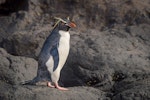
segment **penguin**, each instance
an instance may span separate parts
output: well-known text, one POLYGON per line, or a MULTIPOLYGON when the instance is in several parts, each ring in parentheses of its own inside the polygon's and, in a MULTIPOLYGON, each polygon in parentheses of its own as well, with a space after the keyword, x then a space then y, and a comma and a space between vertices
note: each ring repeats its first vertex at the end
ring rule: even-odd
POLYGON ((49 35, 44 43, 38 58, 38 67, 37 76, 34 80, 34 82, 37 82, 43 80, 48 80, 47 82, 47 86, 52 88, 56 88, 60 90, 68 90, 67 88, 61 87, 58 83, 60 77, 60 73, 67 59, 69 53, 70 47, 70 38, 69 29, 72 28, 76 27, 76 24, 68 19, 64 20, 60 18, 54 18, 58 20, 53 29, 51 32, 51 34, 49 35))

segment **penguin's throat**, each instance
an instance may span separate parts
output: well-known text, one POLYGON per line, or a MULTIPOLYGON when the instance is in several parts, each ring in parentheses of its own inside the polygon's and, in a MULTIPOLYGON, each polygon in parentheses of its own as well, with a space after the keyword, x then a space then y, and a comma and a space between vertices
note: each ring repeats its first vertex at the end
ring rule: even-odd
POLYGON ((60 36, 66 38, 66 39, 70 39, 70 36, 69 31, 65 31, 61 30, 59 32, 60 36))

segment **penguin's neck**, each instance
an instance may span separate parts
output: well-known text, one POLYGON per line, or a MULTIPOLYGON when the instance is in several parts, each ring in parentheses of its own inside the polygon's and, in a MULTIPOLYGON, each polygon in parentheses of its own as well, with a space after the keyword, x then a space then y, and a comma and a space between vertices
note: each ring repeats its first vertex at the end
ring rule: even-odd
POLYGON ((68 39, 70 39, 70 36, 69 31, 67 31, 59 30, 59 33, 61 37, 68 39))

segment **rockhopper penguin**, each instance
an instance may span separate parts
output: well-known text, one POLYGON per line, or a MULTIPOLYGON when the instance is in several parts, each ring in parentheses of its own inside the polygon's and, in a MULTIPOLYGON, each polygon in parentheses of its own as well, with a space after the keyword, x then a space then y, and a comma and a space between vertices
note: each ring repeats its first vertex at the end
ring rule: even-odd
POLYGON ((67 90, 66 88, 59 86, 58 82, 60 77, 60 73, 65 63, 69 53, 70 45, 70 38, 69 29, 77 26, 72 22, 68 19, 64 20, 60 18, 55 18, 58 20, 54 27, 54 28, 51 33, 46 40, 39 55, 38 64, 39 64, 38 68, 37 77, 33 80, 36 81, 47 80, 47 86, 52 87, 54 87, 60 90, 67 90), (46 75, 47 77, 47 78, 45 77, 46 75))
POLYGON ((54 27, 54 28, 51 33, 46 40, 40 53, 39 58, 39 67, 46 67, 48 71, 50 76, 51 76, 51 80, 48 82, 48 86, 51 87, 56 87, 57 89, 64 90, 68 90, 65 88, 61 87, 58 85, 58 81, 60 76, 60 72, 64 65, 68 56, 70 47, 70 38, 69 29, 72 27, 76 27, 76 25, 68 19, 66 20, 64 20, 60 18, 55 18, 59 20, 58 21, 54 27), (54 83, 54 86, 51 84, 54 83))

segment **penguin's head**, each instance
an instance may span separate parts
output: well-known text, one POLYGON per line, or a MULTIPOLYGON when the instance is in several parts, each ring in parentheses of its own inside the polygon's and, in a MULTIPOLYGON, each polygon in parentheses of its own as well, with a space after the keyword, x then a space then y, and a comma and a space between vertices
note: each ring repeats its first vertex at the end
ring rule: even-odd
POLYGON ((68 18, 63 20, 63 19, 55 17, 55 19, 57 19, 58 20, 55 25, 54 28, 57 27, 60 29, 58 30, 69 31, 70 28, 72 28, 76 27, 76 24, 73 22, 69 20, 71 19, 68 18))

